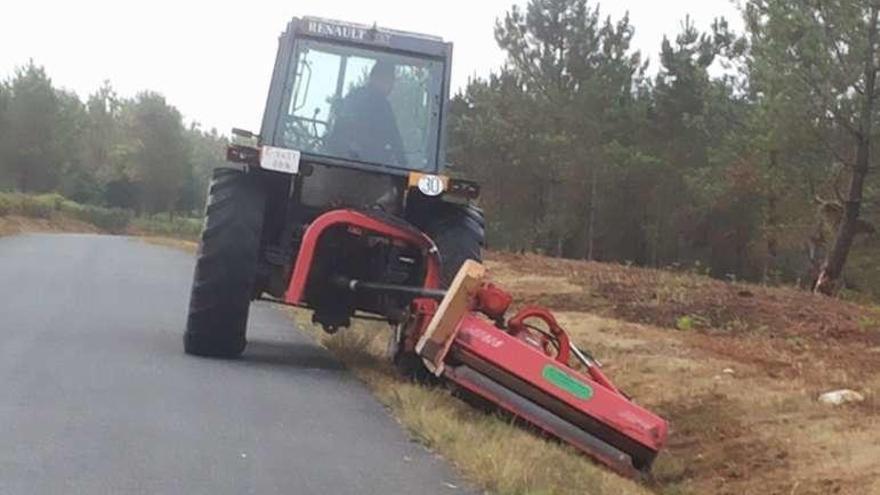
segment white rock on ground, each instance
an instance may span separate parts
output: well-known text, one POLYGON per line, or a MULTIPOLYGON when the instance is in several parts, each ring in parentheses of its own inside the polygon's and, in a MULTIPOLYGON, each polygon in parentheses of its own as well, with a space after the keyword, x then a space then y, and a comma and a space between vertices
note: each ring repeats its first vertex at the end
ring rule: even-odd
POLYGON ((841 389, 828 392, 822 394, 818 397, 818 401, 823 404, 836 405, 852 402, 860 402, 864 401, 864 396, 858 392, 848 389, 841 389))

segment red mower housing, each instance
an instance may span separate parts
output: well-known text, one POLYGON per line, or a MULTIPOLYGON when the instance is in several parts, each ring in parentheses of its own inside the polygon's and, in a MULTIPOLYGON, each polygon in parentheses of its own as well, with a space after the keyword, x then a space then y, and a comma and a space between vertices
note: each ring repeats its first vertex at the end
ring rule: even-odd
POLYGON ((420 326, 412 329, 419 337, 421 345, 415 348, 430 370, 466 391, 476 395, 549 435, 572 445, 582 452, 623 475, 636 478, 647 475, 656 456, 667 440, 668 426, 664 419, 636 404, 619 390, 602 372, 598 363, 571 343, 568 335, 546 308, 528 306, 505 322, 498 310, 510 304, 510 296, 477 275, 476 289, 466 290, 469 266, 465 265, 440 305, 422 300, 414 301, 413 312, 428 312, 410 319, 420 326), (451 330, 437 339, 437 334, 443 334, 444 325, 451 330), (466 305, 456 304, 456 297, 466 305))

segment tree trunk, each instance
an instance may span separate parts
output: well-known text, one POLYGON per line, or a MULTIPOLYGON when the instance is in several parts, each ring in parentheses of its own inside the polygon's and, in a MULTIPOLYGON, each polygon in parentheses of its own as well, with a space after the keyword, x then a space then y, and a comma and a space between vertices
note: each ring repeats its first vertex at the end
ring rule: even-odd
POLYGON ((587 231, 587 251, 586 258, 589 262, 594 260, 595 219, 596 215, 597 191, 597 166, 593 165, 591 173, 591 191, 589 203, 588 228, 587 231))
POLYGON ((855 237, 858 232, 858 228, 864 182, 869 169, 872 131, 872 119, 875 108, 877 67, 875 60, 877 35, 878 7, 872 6, 864 68, 865 80, 864 97, 860 114, 859 130, 856 135, 857 145, 856 160, 852 168, 852 174, 844 207, 844 214, 839 226, 835 241, 824 262, 813 291, 826 295, 833 295, 836 291, 855 237))
POLYGON ((776 177, 778 161, 778 152, 772 149, 769 156, 770 182, 768 190, 766 224, 766 244, 767 254, 764 267, 763 280, 765 284, 770 283, 777 265, 778 249, 778 204, 778 197, 775 177, 776 177))
POLYGON ((858 228, 863 186, 868 169, 870 138, 865 137, 858 143, 857 162, 853 170, 846 202, 844 206, 844 214, 837 232, 835 241, 824 262, 815 286, 815 292, 830 296, 835 293, 855 237, 858 232, 858 228))

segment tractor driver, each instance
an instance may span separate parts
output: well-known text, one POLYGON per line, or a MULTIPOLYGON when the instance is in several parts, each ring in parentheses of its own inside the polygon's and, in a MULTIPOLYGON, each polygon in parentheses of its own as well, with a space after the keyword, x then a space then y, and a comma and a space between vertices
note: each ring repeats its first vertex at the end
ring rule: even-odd
POLYGON ((388 98, 394 86, 395 78, 395 66, 390 62, 379 60, 372 67, 366 84, 351 91, 342 101, 336 113, 333 129, 327 139, 327 149, 338 156, 360 160, 402 166, 406 166, 406 159, 395 115, 388 98))

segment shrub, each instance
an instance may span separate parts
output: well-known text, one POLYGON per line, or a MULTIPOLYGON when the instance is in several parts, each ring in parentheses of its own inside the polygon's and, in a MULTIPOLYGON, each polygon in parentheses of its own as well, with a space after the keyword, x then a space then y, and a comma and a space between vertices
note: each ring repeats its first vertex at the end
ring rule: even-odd
POLYGON ((98 227, 113 233, 121 233, 125 232, 133 216, 131 212, 129 211, 116 208, 110 209, 87 207, 84 219, 92 223, 98 227))
POLYGON ((23 216, 27 217, 45 219, 51 218, 52 214, 56 209, 56 201, 55 195, 45 195, 35 196, 19 195, 20 203, 19 213, 23 216))
POLYGON ((688 331, 693 330, 694 326, 694 320, 690 315, 685 315, 680 317, 676 321, 676 325, 675 325, 678 330, 684 331, 688 331))
POLYGON ((6 216, 13 213, 14 204, 10 194, 5 194, 0 194, 0 216, 6 216))
POLYGON ((113 233, 125 233, 133 215, 130 211, 116 208, 105 208, 89 205, 83 205, 69 200, 58 194, 29 195, 18 193, 0 193, 0 216, 17 215, 33 218, 50 219, 54 213, 60 213, 75 219, 92 224, 101 229, 113 233))
POLYGON ((16 193, 0 193, 0 216, 13 215, 19 215, 34 218, 39 218, 46 219, 51 218, 53 212, 59 210, 62 202, 65 201, 63 197, 57 194, 31 195, 16 193))
POLYGON ((712 325, 708 318, 698 315, 694 315, 684 315, 677 318, 675 322, 675 328, 682 331, 689 331, 697 329, 703 329, 708 328, 712 325))

